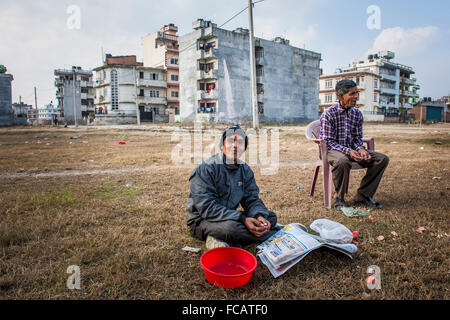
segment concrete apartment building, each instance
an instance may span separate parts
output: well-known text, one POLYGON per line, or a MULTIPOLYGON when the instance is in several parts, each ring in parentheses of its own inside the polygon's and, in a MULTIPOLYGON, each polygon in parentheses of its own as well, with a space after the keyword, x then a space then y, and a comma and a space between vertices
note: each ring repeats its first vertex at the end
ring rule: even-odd
POLYGON ((161 28, 160 31, 148 35, 142 39, 143 55, 143 65, 146 67, 159 68, 163 68, 166 72, 165 78, 167 83, 167 87, 165 93, 167 100, 167 108, 166 112, 171 114, 169 115, 179 114, 180 103, 179 102, 179 64, 178 35, 177 37, 178 27, 173 24, 168 24, 161 28))
POLYGON ((419 96, 417 92, 421 87, 416 83, 416 79, 411 76, 415 73, 413 68, 394 62, 395 53, 388 51, 382 51, 377 53, 368 55, 367 60, 354 62, 340 72, 368 71, 380 76, 379 90, 380 88, 379 104, 378 108, 373 112, 381 112, 385 117, 385 121, 389 121, 389 118, 393 118, 395 122, 400 118, 406 119, 408 111, 418 102, 419 96))
MULTIPOLYGON (((180 86, 180 121, 230 122, 235 121, 251 122, 252 115, 251 100, 251 92, 249 35, 248 30, 240 28, 230 31, 218 28, 216 24, 200 19, 192 23, 194 31, 179 38, 180 86)), ((272 41, 255 38, 255 50, 259 117, 261 121, 286 122, 310 121, 318 118, 317 111, 319 100, 320 54, 291 46, 287 39, 277 38, 272 41)))
POLYGON ((342 72, 334 74, 320 76, 320 82, 319 101, 320 99, 319 114, 320 114, 326 109, 337 102, 338 100, 335 90, 335 86, 340 80, 349 79, 354 81, 357 83, 360 95, 356 106, 362 111, 365 121, 384 121, 384 114, 380 111, 380 76, 370 71, 352 71, 350 72, 342 72))
POLYGON ((32 105, 28 105, 21 101, 20 103, 13 103, 12 105, 14 116, 14 123, 18 125, 26 125, 27 123, 28 116, 29 110, 33 109, 32 105))
POLYGON ((57 104, 56 106, 59 112, 59 122, 65 122, 68 124, 74 124, 75 122, 74 112, 76 112, 77 120, 79 124, 86 123, 86 119, 94 115, 94 98, 93 75, 92 71, 88 70, 84 70, 78 66, 73 66, 71 70, 63 69, 54 69, 56 93, 57 104), (74 78, 75 80, 75 103, 76 107, 74 109, 74 78))
POLYGON ((168 122, 168 117, 165 113, 167 102, 165 93, 167 86, 165 79, 165 70, 161 68, 144 67, 142 62, 137 62, 135 55, 114 57, 108 53, 103 65, 94 69, 96 74, 95 89, 95 99, 94 103, 96 111, 95 124, 134 124, 144 122, 151 122, 155 123, 168 122))
MULTIPOLYGON (((12 105, 12 88, 11 83, 13 80, 12 74, 0 73, 0 126, 10 126, 14 124, 14 119, 12 105)), ((5 70, 6 72, 6 67, 5 70)))

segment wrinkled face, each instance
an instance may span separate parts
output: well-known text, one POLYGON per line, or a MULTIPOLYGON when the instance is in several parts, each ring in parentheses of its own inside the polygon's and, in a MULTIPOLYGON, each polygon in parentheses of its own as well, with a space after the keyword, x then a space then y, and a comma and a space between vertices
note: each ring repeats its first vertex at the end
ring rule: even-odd
POLYGON ((341 104, 344 108, 348 108, 353 107, 355 106, 359 98, 359 92, 357 87, 353 87, 349 89, 349 91, 344 95, 340 94, 339 97, 338 97, 341 103, 341 104))
POLYGON ((223 152, 227 159, 227 163, 229 161, 235 163, 237 162, 237 158, 238 160, 244 152, 245 150, 245 138, 240 135, 235 134, 237 135, 231 135, 226 137, 224 141, 223 148, 223 152))

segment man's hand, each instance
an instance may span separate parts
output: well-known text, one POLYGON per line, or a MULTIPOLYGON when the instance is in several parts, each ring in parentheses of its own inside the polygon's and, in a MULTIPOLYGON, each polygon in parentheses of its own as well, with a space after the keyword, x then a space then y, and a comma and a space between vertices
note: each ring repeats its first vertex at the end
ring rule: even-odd
POLYGON ((358 153, 362 158, 362 162, 363 161, 369 162, 371 159, 371 155, 364 149, 360 149, 359 148, 358 153))
MULTIPOLYGON (((360 153, 352 149, 353 150, 350 150, 349 154, 350 158, 354 161, 359 162, 363 161, 363 158, 360 153)), ((362 150, 361 148, 360 150, 362 150)))
POLYGON ((245 220, 244 224, 251 234, 252 233, 255 237, 260 237, 266 233, 270 230, 270 224, 267 220, 262 217, 258 217, 258 219, 250 218, 252 217, 247 217, 245 220))

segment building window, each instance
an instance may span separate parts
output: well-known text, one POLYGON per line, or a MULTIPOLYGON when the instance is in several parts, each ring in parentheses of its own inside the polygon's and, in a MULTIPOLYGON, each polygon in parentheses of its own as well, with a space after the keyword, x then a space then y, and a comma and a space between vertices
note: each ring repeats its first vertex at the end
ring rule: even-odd
POLYGON ((376 93, 374 93, 374 102, 378 102, 378 94, 376 93))
POLYGON ((256 69, 256 76, 260 77, 264 76, 264 70, 263 66, 258 66, 256 69))
POLYGON ((264 48, 262 47, 256 47, 255 50, 255 54, 256 58, 263 58, 264 56, 264 48))
POLYGON ((332 103, 333 99, 333 95, 332 94, 328 94, 326 95, 325 96, 325 103, 332 103))
POLYGON ((158 80, 158 74, 154 73, 151 73, 150 75, 150 79, 153 80, 158 80))
POLYGON ((374 79, 374 88, 377 89, 378 89, 378 79, 374 79))
POLYGON ((178 59, 176 58, 170 58, 170 64, 177 65, 178 65, 178 59))
POLYGON ((325 83, 325 88, 332 88, 333 84, 333 80, 326 80, 325 83))
POLYGON ((119 109, 118 96, 118 81, 117 70, 112 70, 110 74, 111 78, 111 108, 112 110, 116 110, 119 109))
POLYGON ((179 94, 178 91, 171 91, 171 97, 178 98, 179 94))
POLYGON ((178 78, 179 76, 175 74, 171 74, 171 81, 178 81, 178 78))
POLYGON ((159 98, 159 90, 150 90, 150 97, 155 97, 159 98))

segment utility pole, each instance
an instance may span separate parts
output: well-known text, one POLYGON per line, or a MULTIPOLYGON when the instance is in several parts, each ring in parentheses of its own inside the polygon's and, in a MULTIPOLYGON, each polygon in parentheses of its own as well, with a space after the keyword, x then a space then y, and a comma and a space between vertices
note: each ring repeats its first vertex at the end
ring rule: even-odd
POLYGON ((39 122, 39 117, 37 105, 37 91, 35 86, 34 88, 35 104, 35 117, 36 123, 38 126, 39 122))
POLYGON ((134 74, 134 78, 135 94, 136 113, 137 119, 137 124, 140 125, 141 123, 140 118, 140 114, 138 102, 138 93, 137 80, 137 76, 136 67, 133 67, 134 74))
POLYGON ((76 96, 76 67, 72 67, 73 75, 73 110, 74 114, 75 128, 78 129, 77 113, 76 96))
POLYGON ((36 87, 34 87, 34 91, 35 101, 35 108, 37 111, 37 98, 36 87))
POLYGON ((254 35, 253 24, 253 5, 252 0, 248 0, 249 6, 248 4, 249 14, 249 27, 250 49, 250 53, 251 75, 251 88, 252 98, 251 102, 252 106, 253 122, 253 127, 255 130, 259 129, 258 105, 257 100, 256 72, 255 55, 254 35))

